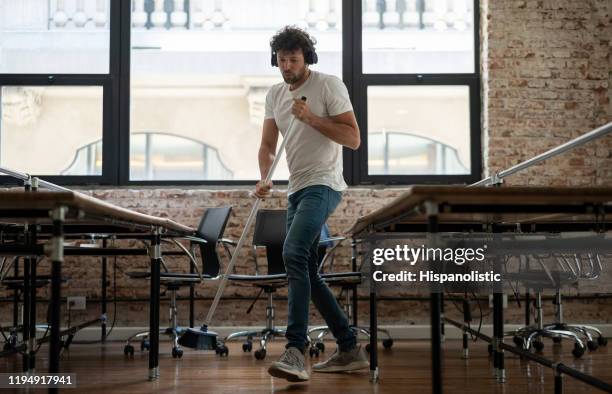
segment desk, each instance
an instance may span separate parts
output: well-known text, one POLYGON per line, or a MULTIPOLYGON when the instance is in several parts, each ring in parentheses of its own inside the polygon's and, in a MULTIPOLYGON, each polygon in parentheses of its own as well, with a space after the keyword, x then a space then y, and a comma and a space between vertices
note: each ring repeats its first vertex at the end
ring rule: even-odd
MULTIPOLYGON (((612 188, 562 188, 534 187, 470 188, 459 186, 414 186, 385 206, 357 220, 347 232, 356 241, 363 240, 374 234, 409 232, 435 233, 440 232, 513 232, 518 230, 523 232, 596 231, 606 231, 612 224, 612 188)), ((434 393, 442 393, 442 367, 441 344, 443 332, 443 301, 441 292, 431 291, 430 296, 430 308, 432 363, 432 389, 434 393)), ((376 290, 370 279, 370 365, 371 379, 377 382, 379 373, 377 362, 377 325, 376 290)), ((495 292, 493 296, 494 311, 493 315, 494 337, 503 339, 503 293, 495 292)), ((496 348, 494 352, 494 366, 503 381, 503 350, 496 348)))
MULTIPOLYGON (((161 244, 161 238, 176 238, 195 235, 195 230, 168 219, 150 216, 116 206, 77 192, 27 191, 1 191, 0 196, 0 224, 4 235, 22 231, 25 237, 6 240, 0 246, 0 254, 15 256, 48 256, 51 260, 51 297, 49 363, 49 373, 59 373, 60 348, 61 271, 65 255, 151 255, 150 305, 150 317, 149 321, 151 346, 149 354, 149 379, 154 380, 159 377, 158 357, 159 351, 159 319, 161 244), (101 234, 117 236, 126 239, 141 239, 150 241, 149 252, 145 249, 118 249, 92 250, 88 248, 67 248, 64 244, 65 239, 73 237, 77 238, 89 234, 101 234)), ((35 258, 34 262, 26 263, 24 282, 25 286, 36 281, 35 258)), ((29 356, 25 356, 29 367, 33 367, 33 341, 29 341, 29 356)), ((34 322, 29 321, 29 329, 24 327, 24 338, 35 332, 33 328, 34 322)), ((35 310, 35 299, 29 296, 30 310, 35 310)))

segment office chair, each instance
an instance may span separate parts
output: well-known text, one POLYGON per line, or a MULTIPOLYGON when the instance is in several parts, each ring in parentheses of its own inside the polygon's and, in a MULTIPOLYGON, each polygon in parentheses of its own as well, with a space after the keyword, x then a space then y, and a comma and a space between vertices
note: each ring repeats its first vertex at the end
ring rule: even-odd
MULTIPOLYGON (((568 324, 563 320, 562 296, 559 289, 556 289, 554 301, 555 309, 555 321, 551 324, 545 325, 544 328, 551 330, 562 330, 571 331, 583 336, 586 342, 588 350, 595 350, 600 346, 607 346, 607 340, 602 334, 601 330, 593 326, 578 324, 568 324), (593 340, 596 335, 598 340, 593 340)), ((595 280, 599 278, 602 270, 601 256, 588 254, 586 257, 588 260, 586 267, 589 271, 580 275, 582 279, 591 280, 595 280)), ((565 256, 557 257, 559 265, 570 270, 572 269, 572 260, 565 256)), ((574 261, 577 267, 584 266, 584 264, 580 264, 579 256, 574 255, 574 261)), ((558 343, 562 340, 553 336, 553 342, 558 343)))
MULTIPOLYGON (((0 284, 5 287, 7 291, 13 291, 13 323, 11 327, 2 327, 4 341, 3 350, 6 351, 18 346, 19 338, 19 333, 23 331, 23 304, 25 297, 25 289, 24 276, 19 274, 20 269, 19 264, 21 257, 17 256, 12 258, 8 264, 6 264, 7 258, 2 258, 0 265, 0 284), (13 273, 12 276, 7 276, 12 269, 13 273), (4 331, 8 331, 9 335, 5 336, 4 331)), ((51 275, 37 275, 35 285, 36 290, 49 286, 51 282, 51 275)), ((36 331, 43 332, 48 332, 50 326, 47 324, 36 324, 36 331)), ((67 283, 67 278, 63 277, 60 282, 67 283)), ((41 259, 37 258, 35 264, 38 264, 41 259)), ((27 264, 24 259, 24 265, 27 264)))
MULTIPOLYGON (((168 335, 172 338, 172 358, 182 358, 183 352, 177 341, 185 328, 178 326, 178 318, 176 300, 176 292, 184 287, 192 287, 205 281, 217 280, 220 272, 220 260, 217 247, 222 246, 228 251, 228 245, 235 245, 234 241, 222 238, 227 222, 231 213, 232 207, 208 208, 204 213, 194 237, 184 237, 190 244, 190 250, 175 241, 175 245, 182 250, 178 252, 166 252, 162 255, 188 255, 193 272, 188 273, 176 272, 169 272, 162 260, 165 272, 160 273, 160 282, 170 294, 169 319, 169 327, 165 329, 160 329, 160 333, 168 335), (196 249, 199 249, 202 262, 201 273, 196 260, 196 249)), ((125 356, 133 356, 135 348, 131 345, 132 341, 139 338, 141 341, 140 346, 141 350, 149 349, 150 345, 148 341, 149 331, 137 333, 128 338, 124 350, 125 356)), ((151 275, 150 270, 146 272, 127 272, 128 277, 135 279, 149 279, 151 275)))
POLYGON ((250 313, 255 303, 263 292, 267 296, 266 319, 266 327, 259 331, 242 331, 229 334, 218 348, 217 353, 225 356, 229 353, 225 342, 240 337, 247 337, 242 347, 245 352, 251 352, 253 338, 260 338, 260 348, 253 354, 257 360, 265 359, 267 342, 277 336, 285 336, 285 330, 277 328, 275 324, 275 309, 273 297, 277 289, 287 285, 287 278, 282 255, 283 245, 286 235, 286 210, 275 210, 261 209, 257 213, 252 244, 252 253, 255 265, 255 275, 241 275, 233 274, 229 276, 229 281, 256 287, 260 289, 259 293, 249 308, 246 313, 250 313), (267 261, 267 274, 262 274, 256 250, 262 247, 266 249, 267 261))
MULTIPOLYGON (((560 343, 564 339, 568 339, 574 342, 572 353, 576 358, 580 358, 587 348, 592 351, 597 349, 599 345, 603 346, 607 345, 607 340, 597 328, 591 326, 575 324, 568 324, 563 322, 561 288, 574 285, 580 280, 595 280, 600 276, 602 267, 599 255, 589 253, 584 256, 573 255, 571 259, 568 255, 555 255, 556 265, 554 270, 548 269, 542 257, 537 255, 532 256, 542 270, 534 270, 529 265, 529 258, 525 258, 522 262, 524 269, 519 273, 507 275, 509 280, 518 280, 529 290, 535 291, 535 324, 529 324, 516 330, 503 334, 512 337, 515 344, 527 350, 532 348, 541 352, 545 345, 540 339, 546 337, 550 338, 556 343, 560 343), (542 293, 548 289, 555 290, 555 321, 551 324, 543 324, 542 293), (594 340, 595 334, 598 340, 594 340)), ((530 315, 526 315, 527 322, 530 315)))

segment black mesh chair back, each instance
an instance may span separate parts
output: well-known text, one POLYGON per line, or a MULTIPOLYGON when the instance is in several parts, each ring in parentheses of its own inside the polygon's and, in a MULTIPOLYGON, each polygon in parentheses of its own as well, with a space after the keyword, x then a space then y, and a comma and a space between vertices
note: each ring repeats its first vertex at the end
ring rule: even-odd
POLYGON ((215 277, 219 274, 220 268, 220 261, 217 249, 217 244, 223 234, 232 209, 231 205, 226 207, 208 208, 205 213, 197 229, 197 236, 206 240, 206 244, 200 244, 200 249, 202 260, 202 274, 215 277))
POLYGON ((283 246, 286 236, 286 232, 287 210, 274 210, 262 209, 257 212, 253 241, 253 246, 262 246, 266 248, 267 259, 268 263, 268 275, 281 274, 286 273, 282 255, 283 246))

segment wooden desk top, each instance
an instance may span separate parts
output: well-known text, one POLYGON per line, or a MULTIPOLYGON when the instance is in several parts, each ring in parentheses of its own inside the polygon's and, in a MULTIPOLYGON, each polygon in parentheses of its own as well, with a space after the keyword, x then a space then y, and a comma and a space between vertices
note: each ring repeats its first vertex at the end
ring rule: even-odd
POLYGON ((183 225, 166 218, 161 218, 140 213, 114 205, 78 192, 66 192, 44 191, 28 192, 16 190, 0 191, 0 219, 7 218, 11 221, 19 218, 23 219, 34 218, 38 222, 49 221, 47 211, 60 206, 68 207, 66 218, 67 222, 102 223, 123 223, 127 225, 132 224, 148 226, 160 226, 165 229, 187 235, 194 235, 195 229, 183 225))
POLYGON ((463 186, 412 186, 404 193, 388 204, 358 219, 346 233, 351 236, 357 235, 371 227, 395 221, 399 223, 426 223, 427 217, 423 206, 424 202, 432 202, 442 206, 438 218, 440 222, 498 223, 532 223, 538 221, 594 221, 594 214, 571 214, 568 209, 564 212, 561 206, 570 207, 574 206, 578 207, 590 204, 612 204, 612 187, 591 188, 559 187, 475 187, 471 188, 463 186), (453 212, 453 207, 466 207, 468 212, 453 212), (558 212, 554 211, 558 206, 558 212))

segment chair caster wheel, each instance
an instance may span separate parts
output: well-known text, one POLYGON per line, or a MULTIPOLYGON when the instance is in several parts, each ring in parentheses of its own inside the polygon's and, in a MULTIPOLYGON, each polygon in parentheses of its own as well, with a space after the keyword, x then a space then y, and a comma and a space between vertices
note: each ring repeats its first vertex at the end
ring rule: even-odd
POLYGON ((317 349, 321 352, 325 352, 325 344, 322 342, 317 342, 315 345, 317 349))
POLYGON ((141 351, 148 350, 146 351, 150 350, 150 342, 147 340, 142 340, 140 346, 141 351))
POLYGON ((134 353, 134 347, 131 345, 126 345, 124 348, 124 355, 126 356, 133 357, 134 353))
POLYGON ((588 341, 587 342, 587 348, 591 351, 597 350, 598 346, 597 342, 590 340, 588 341))
POLYGON ((266 350, 264 349, 260 349, 254 352, 254 354, 255 358, 258 360, 263 360, 266 356, 266 350))
POLYGON ((173 348, 172 351, 172 357, 175 358, 182 358, 183 354, 183 350, 179 348, 173 348))
POLYGON ((562 338, 558 337, 553 337, 552 339, 553 343, 558 344, 562 342, 562 338))
POLYGON ((318 357, 320 353, 319 349, 316 347, 310 347, 309 350, 309 354, 311 358, 316 357, 318 357))
POLYGON ((532 343, 533 348, 538 352, 542 352, 542 351, 544 348, 544 343, 540 341, 537 340, 532 343))
POLYGON ((229 353, 229 351, 228 347, 224 345, 219 345, 215 350, 216 354, 217 354, 222 357, 227 357, 229 353))
POLYGON ((382 344, 385 349, 391 349, 394 343, 394 342, 392 338, 388 338, 388 339, 383 340, 382 344))
POLYGON ((585 351, 585 349, 576 343, 574 346, 574 348, 572 351, 572 353, 575 358, 579 358, 582 357, 585 351))
POLYGON ((600 336, 597 341, 600 346, 606 346, 608 342, 606 337, 600 336))
POLYGON ((371 349, 371 345, 368 343, 367 345, 366 343, 365 350, 368 353, 370 353, 371 349))
POLYGON ((492 355, 493 353, 493 345, 489 344, 487 347, 487 348, 489 355, 492 355))
POLYGON ((242 348, 243 352, 251 352, 252 350, 252 342, 248 341, 242 344, 242 348))

